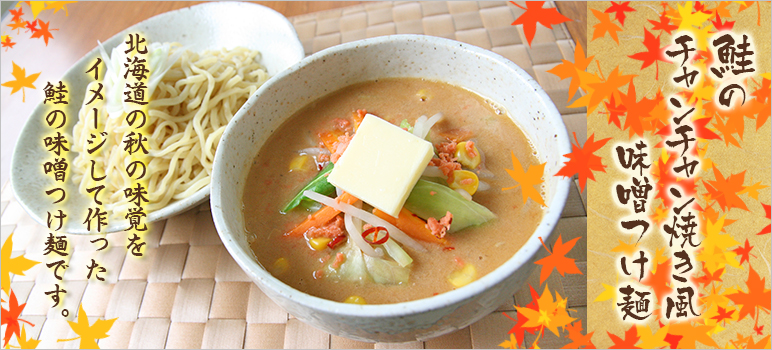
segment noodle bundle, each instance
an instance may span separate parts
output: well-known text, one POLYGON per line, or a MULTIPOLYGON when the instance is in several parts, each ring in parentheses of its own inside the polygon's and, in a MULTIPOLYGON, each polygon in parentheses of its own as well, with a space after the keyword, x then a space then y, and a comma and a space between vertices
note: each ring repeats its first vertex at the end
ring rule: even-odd
MULTIPOLYGON (((173 44, 170 53, 178 57, 155 86, 151 86, 145 128, 147 133, 144 145, 148 152, 145 178, 148 202, 143 207, 147 213, 162 208, 171 202, 189 197, 209 184, 216 147, 228 122, 249 97, 270 77, 259 62, 260 52, 242 48, 215 50, 196 53, 179 48, 179 44, 173 44)), ((127 212, 131 204, 124 194, 124 189, 131 187, 136 180, 129 177, 125 168, 138 157, 131 157, 125 150, 124 141, 131 132, 136 132, 126 121, 125 107, 110 111, 109 101, 81 107, 79 121, 75 126, 73 150, 79 153, 73 163, 73 181, 79 184, 79 192, 90 197, 86 189, 102 184, 106 186, 99 197, 105 204, 105 209, 115 215, 127 212), (103 140, 97 136, 105 132, 107 139, 99 152, 89 155, 86 151, 103 140), (93 172, 95 177, 107 176, 103 182, 93 182, 91 159, 96 159, 93 172), (100 109, 98 128, 94 128, 93 107, 100 109)), ((108 90, 107 96, 122 95, 108 90)), ((87 90, 93 90, 96 83, 92 83, 87 90)))

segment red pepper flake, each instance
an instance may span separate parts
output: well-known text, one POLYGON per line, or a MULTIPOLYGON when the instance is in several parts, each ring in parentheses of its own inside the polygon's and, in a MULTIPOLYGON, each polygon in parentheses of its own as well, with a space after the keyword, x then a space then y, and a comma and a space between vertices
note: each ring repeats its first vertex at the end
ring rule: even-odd
POLYGON ((433 196, 437 193, 434 191, 430 191, 429 195, 430 194, 432 196, 433 196))
POLYGON ((338 245, 346 241, 347 237, 346 235, 338 235, 340 236, 336 236, 333 240, 328 243, 328 247, 331 249, 335 249, 338 245))
POLYGON ((316 279, 321 279, 323 276, 323 270, 321 269, 313 272, 313 278, 316 279))
POLYGON ((388 230, 384 227, 372 227, 366 230, 362 234, 362 236, 366 242, 373 245, 377 245, 384 244, 389 238, 389 234, 388 230), (378 240, 378 233, 382 231, 386 233, 378 240), (372 239, 367 238, 372 234, 372 239))
POLYGON ((445 247, 444 246, 443 251, 452 251, 456 249, 453 247, 445 247))
POLYGON ((433 296, 440 295, 438 294, 440 293, 436 292, 432 294, 433 296))

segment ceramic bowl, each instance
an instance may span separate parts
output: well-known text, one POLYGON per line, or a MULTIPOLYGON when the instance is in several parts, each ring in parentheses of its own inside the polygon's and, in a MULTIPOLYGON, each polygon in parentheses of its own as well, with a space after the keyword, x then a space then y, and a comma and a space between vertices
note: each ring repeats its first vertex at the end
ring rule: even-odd
MULTIPOLYGON (((102 44, 108 53, 123 42, 129 32, 140 32, 150 42, 178 42, 190 50, 198 52, 211 49, 230 48, 241 46, 262 52, 261 62, 271 76, 300 61, 305 55, 303 48, 292 25, 284 16, 269 8, 255 4, 228 2, 203 4, 161 14, 139 23, 117 34, 102 44)), ((15 196, 30 216, 42 225, 46 225, 47 211, 52 210, 52 198, 45 195, 45 191, 55 187, 62 187, 66 192, 66 212, 71 217, 82 217, 73 208, 85 209, 94 206, 92 198, 79 193, 76 184, 69 180, 69 174, 64 183, 54 181, 51 175, 45 175, 42 170, 42 164, 53 159, 53 154, 43 147, 43 138, 56 133, 44 122, 46 114, 52 110, 51 104, 45 105, 41 103, 33 112, 24 127, 15 146, 11 163, 11 181, 15 196)), ((65 110, 67 122, 61 130, 72 143, 72 129, 78 120, 77 116, 85 94, 86 87, 93 77, 85 73, 94 63, 99 55, 98 47, 88 53, 66 72, 61 80, 68 86, 70 100, 65 110)), ((185 211, 205 201, 209 195, 208 185, 185 199, 172 202, 163 208, 149 213, 146 222, 161 220, 185 211)), ((73 234, 97 233, 87 231, 81 220, 66 220, 61 231, 73 234)), ((111 232, 128 229, 128 220, 112 219, 102 232, 111 232)), ((72 160, 76 155, 73 151, 69 153, 72 160)))
POLYGON ((226 248, 243 269, 271 299, 299 319, 329 333, 364 341, 399 342, 428 339, 463 328, 488 314, 511 298, 530 274, 541 247, 538 237, 547 239, 559 219, 567 197, 570 179, 554 176, 564 161, 563 154, 570 153, 570 143, 562 118, 548 96, 530 76, 512 62, 492 52, 460 42, 434 37, 411 35, 396 35, 363 40, 335 46, 308 57, 265 84, 229 124, 220 142, 215 159, 212 183, 211 208, 217 230, 226 248), (325 95, 355 83, 390 77, 416 77, 445 82, 467 88, 498 103, 528 135, 545 166, 546 210, 538 228, 518 252, 497 269, 467 286, 426 299, 386 305, 358 305, 334 302, 309 295, 287 286, 264 269, 257 261, 247 241, 242 210, 242 196, 246 178, 254 157, 272 132, 303 106, 325 95))

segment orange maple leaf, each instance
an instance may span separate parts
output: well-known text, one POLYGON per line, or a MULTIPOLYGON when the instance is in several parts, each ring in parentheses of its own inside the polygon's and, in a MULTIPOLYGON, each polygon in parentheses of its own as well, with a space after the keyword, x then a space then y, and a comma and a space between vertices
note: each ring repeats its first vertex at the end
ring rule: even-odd
POLYGON ((575 259, 567 258, 565 255, 574 247, 576 243, 581 237, 577 237, 565 243, 562 240, 562 235, 559 235, 557 240, 555 243, 551 252, 540 238, 544 247, 550 255, 535 262, 535 264, 542 265, 540 276, 540 284, 544 283, 551 273, 554 268, 559 272, 561 276, 565 276, 565 274, 583 274, 578 268, 575 263, 575 259))
POLYGON ((608 348, 610 349, 641 349, 634 345, 641 339, 637 334, 637 325, 632 325, 625 333, 625 338, 624 340, 617 336, 608 332, 607 334, 614 344, 608 348))
POLYGON ((748 288, 748 293, 741 290, 733 294, 727 294, 726 296, 737 305, 741 307, 738 318, 738 321, 742 320, 747 314, 754 319, 756 316, 756 309, 758 308, 764 310, 769 314, 770 308, 770 300, 772 297, 770 290, 765 288, 765 278, 761 278, 751 265, 749 265, 749 276, 746 285, 748 288))
POLYGON ((619 44, 617 32, 623 29, 612 22, 608 14, 594 9, 592 9, 594 16, 601 22, 594 25, 593 37, 591 41, 605 36, 607 32, 615 42, 619 44))
MULTIPOLYGON (((566 309, 567 303, 567 299, 562 298, 556 291, 554 299, 546 284, 545 289, 537 301, 538 306, 537 310, 526 308, 516 307, 518 318, 522 316, 528 319, 523 327, 540 327, 542 335, 545 327, 557 336, 559 336, 559 332, 558 328, 565 327, 571 323, 576 319, 569 316, 566 309)), ((538 339, 532 345, 537 345, 538 339)))
POLYGON ((738 256, 741 256, 740 263, 741 264, 746 261, 750 264, 749 260, 750 252, 754 246, 749 245, 749 241, 746 237, 745 245, 741 247, 739 246, 731 251, 735 252, 738 256))
POLYGON ((19 305, 14 292, 11 290, 9 297, 8 309, 2 308, 1 325, 7 325, 4 337, 4 343, 3 347, 6 347, 13 334, 20 338, 19 321, 24 322, 34 327, 34 324, 19 318, 20 315, 27 303, 19 305))
POLYGON ((14 22, 21 21, 21 16, 23 16, 24 15, 23 10, 20 6, 18 9, 19 10, 9 9, 9 11, 12 16, 12 17, 11 21, 14 22))
POLYGON ((677 341, 677 348, 682 349, 691 349, 696 348, 696 343, 697 341, 708 346, 718 348, 718 346, 708 333, 714 329, 715 326, 703 325, 693 322, 686 321, 677 323, 671 322, 669 325, 668 335, 676 336, 681 338, 677 341))
POLYGON ((19 34, 19 31, 24 28, 25 28, 26 24, 26 22, 24 21, 18 20, 20 21, 15 21, 10 23, 6 25, 12 29, 10 30, 17 30, 17 34, 19 34))
POLYGON ((37 26, 38 20, 33 20, 32 22, 26 21, 25 24, 25 28, 29 30, 32 33, 34 33, 39 29, 35 26, 37 26))
MULTIPOLYGON (((538 331, 539 331, 539 327, 524 327, 525 323, 529 320, 525 317, 517 317, 517 319, 513 319, 505 313, 502 314, 516 323, 510 330, 508 333, 514 336, 513 337, 514 345, 523 344, 525 331, 533 335, 538 331)), ((539 296, 535 289, 529 284, 532 301, 524 307, 537 311, 539 310, 537 301, 539 298, 539 296)))
POLYGON ((510 187, 502 188, 503 191, 520 187, 522 192, 523 202, 525 204, 529 198, 542 206, 546 206, 540 192, 538 187, 542 182, 543 173, 546 162, 538 165, 530 165, 527 171, 524 171, 521 164, 512 151, 511 152, 511 156, 513 165, 513 169, 505 169, 512 179, 518 182, 520 184, 510 187))
POLYGON ((621 1, 618 3, 611 1, 611 6, 605 10, 605 13, 615 13, 615 17, 623 26, 626 16, 625 12, 632 12, 637 11, 629 6, 630 1, 624 2, 621 1))
POLYGON ((620 99, 620 93, 619 89, 631 82, 636 75, 620 75, 619 67, 615 67, 604 82, 587 84, 592 90, 587 104, 588 112, 589 114, 602 100, 615 96, 620 99))
POLYGON ((537 23, 541 24, 546 27, 551 29, 552 25, 567 22, 572 20, 560 14, 556 8, 543 8, 545 1, 526 1, 526 8, 523 7, 517 4, 513 1, 509 1, 514 5, 526 11, 511 24, 514 25, 523 24, 524 34, 530 46, 535 34, 536 26, 537 23))
POLYGON ((80 339, 80 349, 98 349, 99 347, 96 342, 96 339, 103 339, 109 337, 108 332, 117 318, 106 320, 97 319, 92 326, 89 321, 88 317, 81 304, 79 308, 77 323, 72 321, 68 321, 71 328, 79 337, 68 339, 58 339, 57 342, 65 342, 80 339))
MULTIPOLYGON (((31 39, 34 38, 43 38, 45 42, 46 47, 47 46, 49 39, 53 39, 53 35, 50 33, 49 28, 50 21, 48 22, 43 22, 42 20, 38 20, 38 25, 39 23, 40 28, 32 34, 31 39)), ((57 29, 50 29, 53 30, 59 30, 57 29)))
POLYGON ((640 282, 644 285, 651 287, 654 291, 655 296, 657 297, 658 303, 663 303, 666 296, 671 293, 673 289, 669 285, 671 279, 672 263, 670 259, 668 259, 656 265, 656 272, 649 271, 646 277, 640 282))
POLYGON ((6 48, 6 52, 9 48, 13 48, 13 47, 16 43, 11 41, 11 37, 6 35, 4 40, 0 43, 3 45, 1 46, 6 48))
POLYGON ((593 154, 605 145, 611 138, 594 141, 594 133, 588 138, 583 146, 579 148, 579 143, 575 132, 574 134, 576 144, 572 144, 572 152, 565 155, 569 160, 565 164, 554 176, 572 177, 575 173, 579 175, 579 183, 582 191, 584 191, 587 179, 595 181, 593 170, 605 173, 606 165, 603 164, 602 157, 593 154))
POLYGON ((593 344, 591 339, 594 333, 595 332, 591 332, 586 334, 581 333, 583 329, 582 323, 581 319, 565 327, 568 333, 567 338, 573 341, 572 342, 562 347, 562 349, 578 349, 582 348, 587 349, 595 349, 595 345, 593 344))
POLYGON ((655 80, 658 80, 658 62, 662 61, 666 63, 671 63, 665 56, 665 49, 669 46, 660 47, 660 42, 661 34, 655 37, 644 26, 644 37, 643 44, 648 51, 640 52, 627 57, 642 61, 642 65, 641 70, 649 66, 653 63, 655 64, 656 68, 655 80))
POLYGON ((547 72, 557 76, 562 79, 570 78, 571 82, 569 88, 569 95, 568 100, 571 100, 581 84, 581 79, 580 72, 584 72, 595 56, 592 56, 585 58, 585 54, 581 44, 578 44, 574 53, 574 62, 563 59, 561 64, 547 71, 547 72))
POLYGON ((25 100, 25 93, 24 88, 37 89, 33 84, 40 74, 40 72, 27 76, 25 69, 20 67, 13 62, 12 61, 13 67, 12 76, 16 79, 14 80, 7 81, 0 84, 3 86, 12 88, 11 95, 22 89, 23 95, 23 103, 25 100))
POLYGON ((621 102, 627 109, 627 113, 624 125, 623 130, 628 130, 629 136, 636 135, 643 137, 644 132, 653 130, 654 128, 651 122, 648 118, 650 116, 651 112, 660 102, 657 98, 651 99, 644 97, 638 102, 634 83, 632 79, 628 85, 628 93, 623 95, 622 96, 621 102))
POLYGON ((733 208, 737 208, 749 211, 743 200, 738 196, 738 192, 740 192, 746 187, 743 186, 745 171, 737 174, 733 174, 726 178, 724 178, 720 171, 714 165, 712 167, 716 180, 712 181, 708 180, 707 182, 703 180, 706 189, 710 194, 713 200, 717 201, 724 212, 733 208))

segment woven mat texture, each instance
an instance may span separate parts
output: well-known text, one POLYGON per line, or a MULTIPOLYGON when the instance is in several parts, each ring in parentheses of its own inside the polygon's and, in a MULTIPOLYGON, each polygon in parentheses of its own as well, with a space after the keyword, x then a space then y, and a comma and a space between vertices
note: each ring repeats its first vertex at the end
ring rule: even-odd
MULTIPOLYGON (((497 348, 499 343, 509 338, 507 332, 515 323, 501 313, 517 318, 513 304, 524 305, 532 301, 527 287, 513 295, 512 300, 473 325, 451 334, 426 341, 396 344, 359 342, 325 333, 297 320, 265 296, 248 278, 223 247, 212 221, 209 204, 206 203, 185 213, 153 225, 152 232, 145 236, 148 248, 143 259, 134 258, 125 250, 126 232, 106 235, 110 243, 109 249, 98 252, 91 241, 97 236, 67 236, 72 250, 62 286, 68 291, 63 301, 72 321, 80 303, 87 310, 91 323, 97 318, 118 318, 106 338, 98 341, 101 348, 480 348, 497 348), (108 269, 105 282, 87 281, 87 267, 92 258, 108 269)), ((568 83, 547 72, 563 59, 573 61, 574 44, 563 24, 551 30, 538 25, 532 45, 528 46, 521 27, 510 25, 524 11, 506 2, 382 2, 299 16, 291 19, 308 54, 342 43, 381 35, 414 33, 450 38, 491 50, 515 62, 537 80, 550 96, 562 115, 570 134, 575 131, 580 143, 586 139, 586 109, 567 109, 568 83)), ((58 308, 51 308, 51 298, 43 293, 51 290, 55 279, 43 262, 29 270, 25 276, 13 275, 12 288, 20 303, 27 303, 21 317, 36 326, 26 326, 27 337, 41 338, 40 348, 77 347, 79 342, 55 342, 59 339, 76 337, 58 308)), ((5 185, 0 199, 3 242, 13 232, 13 256, 24 254, 31 259, 50 263, 50 256, 42 256, 48 230, 31 219, 14 198, 10 185, 5 185)), ((563 241, 583 236, 568 257, 577 260, 577 266, 586 274, 586 198, 575 181, 553 238, 562 233, 563 241)), ((586 330, 586 279, 584 275, 559 276, 553 273, 546 283, 552 291, 568 298, 572 316, 581 319, 586 330)), ((566 342, 548 332, 539 344, 543 348, 563 346, 566 342)), ((540 291, 537 267, 528 282, 540 291)), ((534 338, 526 333, 526 340, 534 338)))

